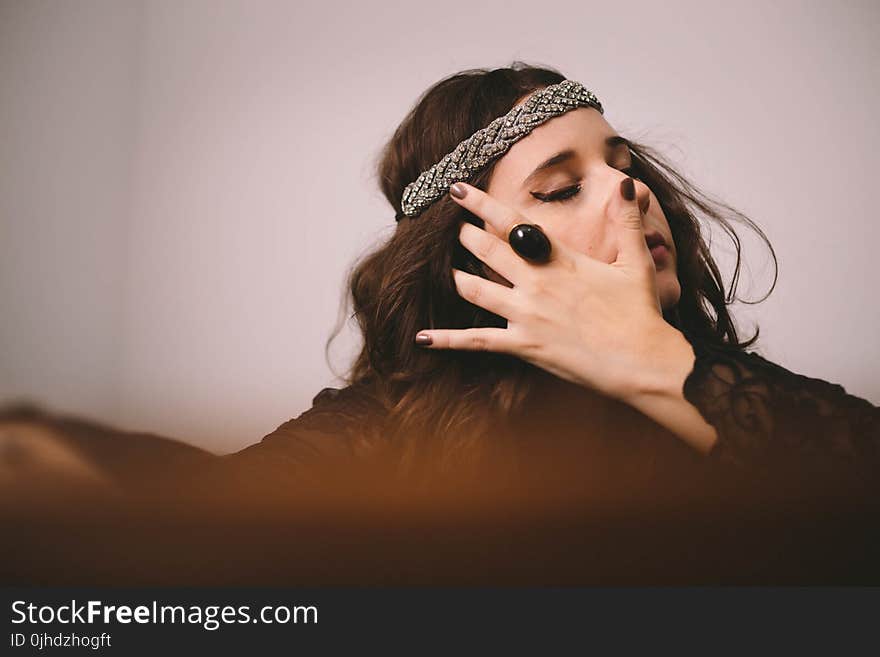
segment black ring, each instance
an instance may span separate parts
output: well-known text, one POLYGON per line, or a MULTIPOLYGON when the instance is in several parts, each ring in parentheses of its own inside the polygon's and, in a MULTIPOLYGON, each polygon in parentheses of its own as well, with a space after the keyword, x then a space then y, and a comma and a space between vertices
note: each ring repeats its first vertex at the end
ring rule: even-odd
POLYGON ((514 226, 509 233, 508 240, 514 251, 524 259, 538 263, 548 262, 551 251, 551 243, 547 236, 537 224, 522 223, 514 226))

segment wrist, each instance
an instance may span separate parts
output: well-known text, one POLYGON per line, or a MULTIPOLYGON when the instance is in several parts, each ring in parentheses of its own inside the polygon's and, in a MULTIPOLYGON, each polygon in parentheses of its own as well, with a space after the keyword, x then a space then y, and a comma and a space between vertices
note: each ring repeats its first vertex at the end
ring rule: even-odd
POLYGON ((685 380, 692 371, 696 360, 696 355, 692 346, 681 331, 664 321, 649 333, 650 337, 647 343, 642 367, 636 372, 626 393, 622 400, 633 405, 643 398, 662 397, 681 397, 685 380))
POLYGON ((684 397, 684 384, 696 364, 696 354, 692 345, 680 331, 667 324, 667 328, 659 328, 651 341, 649 355, 644 358, 645 366, 634 380, 631 389, 623 401, 669 430, 688 444, 704 454, 710 451, 718 438, 715 428, 706 422, 696 407, 684 397))

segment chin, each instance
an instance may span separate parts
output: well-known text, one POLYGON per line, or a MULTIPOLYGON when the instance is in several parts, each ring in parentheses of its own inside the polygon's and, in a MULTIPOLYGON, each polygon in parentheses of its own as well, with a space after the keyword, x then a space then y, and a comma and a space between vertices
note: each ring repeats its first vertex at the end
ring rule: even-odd
POLYGON ((658 294, 661 306, 664 312, 673 308, 678 304, 681 294, 681 289, 680 284, 675 276, 665 275, 663 276, 658 276, 657 285, 658 283, 658 294))

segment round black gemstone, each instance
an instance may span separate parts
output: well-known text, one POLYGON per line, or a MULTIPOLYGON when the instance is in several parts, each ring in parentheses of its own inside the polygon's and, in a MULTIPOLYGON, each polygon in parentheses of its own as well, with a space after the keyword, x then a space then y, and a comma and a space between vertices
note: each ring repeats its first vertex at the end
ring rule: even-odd
POLYGON ((534 224, 518 224, 511 231, 508 238, 511 246, 519 255, 528 260, 539 262, 546 262, 549 258, 551 250, 551 245, 549 240, 540 227, 534 224))

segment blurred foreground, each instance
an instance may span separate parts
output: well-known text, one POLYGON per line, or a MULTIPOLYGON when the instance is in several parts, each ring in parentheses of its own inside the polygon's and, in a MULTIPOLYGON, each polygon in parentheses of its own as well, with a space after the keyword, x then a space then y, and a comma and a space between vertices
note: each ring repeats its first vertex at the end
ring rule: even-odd
POLYGON ((334 464, 312 469, 308 479, 293 482, 275 473, 228 467, 221 458, 161 437, 121 432, 91 423, 24 408, 4 414, 0 427, 0 511, 3 523, 2 582, 6 585, 267 585, 284 586, 361 585, 495 585, 880 584, 880 502, 853 482, 796 478, 772 481, 710 468, 670 472, 661 479, 614 473, 616 486, 585 476, 570 454, 535 455, 534 466, 516 473, 486 468, 475 477, 449 476, 415 484, 394 478, 391 467, 334 464))

